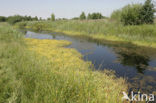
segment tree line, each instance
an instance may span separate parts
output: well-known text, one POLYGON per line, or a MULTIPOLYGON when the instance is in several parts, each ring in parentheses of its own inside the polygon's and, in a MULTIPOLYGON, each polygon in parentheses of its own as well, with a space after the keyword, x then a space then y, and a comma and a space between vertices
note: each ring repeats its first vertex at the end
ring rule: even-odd
POLYGON ((89 13, 87 17, 86 14, 83 12, 82 12, 79 18, 74 18, 77 19, 83 20, 88 19, 102 19, 106 18, 106 17, 102 15, 103 14, 96 12, 98 13, 89 13))
MULTIPOLYGON (((111 16, 111 19, 114 19, 121 22, 125 25, 135 25, 146 24, 150 24, 154 23, 154 14, 156 11, 155 7, 152 1, 153 0, 146 0, 144 4, 131 4, 127 5, 121 9, 114 11, 111 16)), ((11 24, 15 24, 16 22, 25 21, 33 21, 44 20, 41 18, 38 19, 37 15, 36 17, 27 16, 13 15, 15 16, 3 17, 5 16, 0 16, 0 22, 9 22, 11 24)), ((101 19, 108 18, 104 16, 100 13, 98 12, 92 13, 88 13, 90 14, 86 15, 85 12, 82 12, 79 17, 75 17, 71 19, 76 20, 84 20, 89 19, 87 20, 94 19, 101 19)), ((54 21, 56 20, 55 15, 53 14, 51 14, 51 18, 46 19, 49 20, 54 21)), ((58 20, 67 20, 64 18, 62 19, 56 19, 58 20)))
POLYGON ((16 15, 7 17, 3 16, 0 16, 0 22, 9 22, 10 24, 14 24, 18 22, 25 21, 38 21, 39 20, 37 16, 33 17, 29 16, 25 16, 16 15))

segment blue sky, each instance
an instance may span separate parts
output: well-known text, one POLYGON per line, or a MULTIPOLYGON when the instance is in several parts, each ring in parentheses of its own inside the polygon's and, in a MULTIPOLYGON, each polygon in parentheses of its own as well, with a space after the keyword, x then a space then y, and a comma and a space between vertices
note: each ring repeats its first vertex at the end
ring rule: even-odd
POLYGON ((120 8, 130 3, 142 3, 146 0, 0 0, 0 16, 6 16, 18 14, 23 15, 27 15, 36 16, 44 18, 50 17, 51 13, 53 13, 55 14, 57 18, 70 18, 74 17, 79 16, 82 11, 84 11, 86 14, 90 12, 90 13, 95 12, 100 12, 104 15, 109 17, 112 12, 112 11, 120 8))

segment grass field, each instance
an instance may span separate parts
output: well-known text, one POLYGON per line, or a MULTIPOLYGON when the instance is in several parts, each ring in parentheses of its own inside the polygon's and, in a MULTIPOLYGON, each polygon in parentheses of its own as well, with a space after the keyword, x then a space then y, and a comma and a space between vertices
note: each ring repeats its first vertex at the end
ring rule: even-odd
POLYGON ((64 48, 63 46, 69 45, 71 43, 67 41, 49 40, 25 39, 23 38, 23 34, 14 29, 13 27, 5 23, 1 23, 0 26, 0 103, 121 103, 122 92, 127 90, 127 86, 122 78, 116 78, 112 72, 108 71, 100 72, 91 70, 92 68, 91 63, 83 61, 81 58, 81 54, 74 49, 64 48))
POLYGON ((68 35, 72 35, 77 36, 79 35, 84 36, 82 35, 87 36, 96 39, 104 39, 114 41, 121 41, 130 42, 141 46, 145 46, 152 47, 156 48, 156 24, 147 25, 147 24, 136 26, 125 26, 118 22, 112 20, 108 20, 104 19, 106 20, 81 20, 83 21, 77 20, 61 20, 53 22, 51 21, 33 22, 18 23, 16 26, 22 27, 27 26, 25 27, 30 28, 37 31, 46 30, 51 31, 62 32, 68 35))

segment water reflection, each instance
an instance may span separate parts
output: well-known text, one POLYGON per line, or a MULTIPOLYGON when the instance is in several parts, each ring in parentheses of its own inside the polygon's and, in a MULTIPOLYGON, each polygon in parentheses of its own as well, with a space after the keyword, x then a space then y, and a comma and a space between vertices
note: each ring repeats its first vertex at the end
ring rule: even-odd
POLYGON ((149 59, 149 58, 145 56, 139 54, 133 53, 120 52, 118 53, 119 57, 118 58, 121 64, 125 65, 130 66, 136 67, 138 73, 144 73, 145 70, 149 64, 148 65, 149 59))

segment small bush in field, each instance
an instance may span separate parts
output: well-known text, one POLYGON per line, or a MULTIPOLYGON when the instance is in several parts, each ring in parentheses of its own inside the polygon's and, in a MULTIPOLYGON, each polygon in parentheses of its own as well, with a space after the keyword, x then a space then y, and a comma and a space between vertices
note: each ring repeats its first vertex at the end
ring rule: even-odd
POLYGON ((25 22, 19 22, 18 24, 17 22, 17 27, 21 29, 24 29, 26 27, 27 23, 25 22))
POLYGON ((32 27, 32 29, 36 31, 42 31, 43 29, 44 27, 45 29, 45 25, 39 22, 32 24, 33 29, 32 27))

